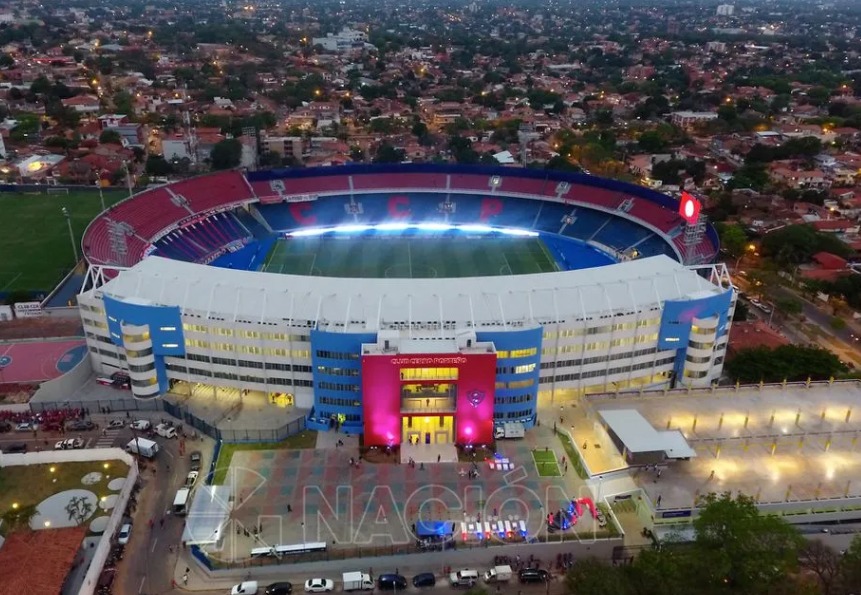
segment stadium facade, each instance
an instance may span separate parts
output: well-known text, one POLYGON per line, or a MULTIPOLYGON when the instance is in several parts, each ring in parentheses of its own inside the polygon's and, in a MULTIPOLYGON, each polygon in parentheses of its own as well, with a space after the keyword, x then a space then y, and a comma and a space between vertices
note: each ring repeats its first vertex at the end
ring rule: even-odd
POLYGON ((92 267, 79 303, 94 368, 101 373, 128 372, 135 398, 157 398, 178 383, 213 385, 254 392, 309 410, 308 426, 324 429, 336 422, 348 431, 363 432, 365 445, 397 445, 405 442, 479 444, 492 440, 494 424, 510 421, 535 424, 538 400, 587 393, 673 385, 706 386, 720 378, 735 297, 724 267, 707 263, 718 249, 714 231, 700 223, 686 224, 676 213, 674 200, 639 187, 583 176, 494 168, 466 169, 446 165, 231 173, 232 186, 207 176, 134 197, 98 217, 86 231, 83 249, 92 267), (462 233, 495 233, 512 227, 580 241, 611 255, 618 264, 540 274, 428 279, 395 278, 351 279, 256 272, 277 234, 322 227, 393 223, 471 224, 462 233), (168 214, 140 215, 155 200, 163 201, 168 214), (584 235, 572 235, 579 223, 584 235))

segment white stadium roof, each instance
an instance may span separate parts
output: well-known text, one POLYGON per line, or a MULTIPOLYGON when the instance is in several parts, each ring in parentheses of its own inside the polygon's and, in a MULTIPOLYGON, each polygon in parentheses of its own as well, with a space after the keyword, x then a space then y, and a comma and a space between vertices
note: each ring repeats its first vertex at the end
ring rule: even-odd
POLYGON ((682 433, 678 429, 672 430, 658 431, 644 418, 640 412, 633 409, 607 410, 599 411, 599 415, 609 427, 618 437, 630 453, 653 452, 664 452, 667 458, 676 459, 697 457, 696 452, 690 447, 682 433))
POLYGON ((290 323, 294 326, 307 326, 335 332, 372 332, 387 328, 454 328, 472 327, 478 330, 529 328, 539 323, 595 318, 612 314, 632 313, 671 300, 724 292, 705 277, 664 255, 600 267, 563 272, 527 275, 431 279, 353 279, 286 275, 218 268, 151 256, 94 291, 117 299, 181 307, 184 311, 193 310, 198 315, 242 322, 290 323))

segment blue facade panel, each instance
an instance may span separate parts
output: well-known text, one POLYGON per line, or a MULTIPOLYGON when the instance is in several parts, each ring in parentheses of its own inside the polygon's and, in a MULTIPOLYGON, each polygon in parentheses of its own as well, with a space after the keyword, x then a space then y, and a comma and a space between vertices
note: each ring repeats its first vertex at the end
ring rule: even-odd
POLYGON ((476 339, 480 342, 493 342, 497 351, 497 372, 495 396, 494 418, 496 423, 511 422, 522 422, 528 427, 533 427, 537 418, 537 396, 539 383, 541 348, 543 329, 539 327, 533 329, 514 331, 477 332, 476 339))
POLYGON ((314 386, 314 417, 318 419, 330 419, 343 414, 346 420, 342 426, 345 431, 359 434, 362 430, 362 411, 361 344, 376 342, 376 333, 336 333, 316 330, 312 330, 310 335, 312 359, 312 370, 314 386))
POLYGON ((110 338, 115 345, 124 347, 122 325, 146 326, 150 332, 156 377, 160 393, 169 391, 169 381, 164 360, 165 355, 183 357, 185 353, 185 346, 181 315, 179 307, 134 303, 118 300, 106 295, 103 299, 110 338))
POLYGON ((685 357, 694 319, 718 318, 716 337, 720 337, 726 333, 728 316, 732 298, 732 290, 728 290, 721 293, 697 299, 665 301, 659 332, 658 348, 664 350, 677 349, 675 371, 677 378, 681 377, 684 367, 685 357))

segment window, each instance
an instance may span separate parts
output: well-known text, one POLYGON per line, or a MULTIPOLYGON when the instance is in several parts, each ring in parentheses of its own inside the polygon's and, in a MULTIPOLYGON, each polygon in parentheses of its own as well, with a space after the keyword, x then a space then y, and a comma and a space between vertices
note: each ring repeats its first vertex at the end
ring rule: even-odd
POLYGON ((521 374, 530 373, 534 371, 536 367, 536 363, 530 363, 532 364, 522 365, 516 366, 514 370, 516 374, 521 374))
POLYGON ((429 380, 457 380, 459 371, 458 368, 402 368, 400 371, 400 381, 429 380))

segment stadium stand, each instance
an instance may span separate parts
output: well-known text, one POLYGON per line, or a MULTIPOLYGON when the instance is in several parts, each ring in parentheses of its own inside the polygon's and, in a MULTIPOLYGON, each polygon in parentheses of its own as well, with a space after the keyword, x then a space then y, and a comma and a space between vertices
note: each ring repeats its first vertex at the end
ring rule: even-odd
POLYGON ((314 226, 321 227, 350 223, 377 223, 385 221, 473 223, 526 228, 557 234, 563 226, 563 217, 574 212, 575 220, 565 226, 562 235, 585 241, 592 240, 621 251, 634 247, 643 255, 666 254, 678 259, 673 246, 690 262, 711 261, 718 247, 717 233, 710 225, 697 247, 684 245, 684 223, 676 212, 676 199, 629 184, 578 174, 496 168, 463 168, 443 165, 377 166, 258 171, 246 175, 234 170, 193 178, 143 192, 110 208, 91 223, 83 238, 84 253, 91 263, 130 266, 140 260, 154 240, 165 234, 154 246, 155 253, 183 260, 200 261, 234 241, 267 238, 271 233, 261 221, 278 231, 314 226), (208 217, 191 225, 182 225, 189 217, 244 204, 251 210, 239 209, 222 217, 208 217), (117 251, 117 243, 124 244, 124 250, 117 251))

